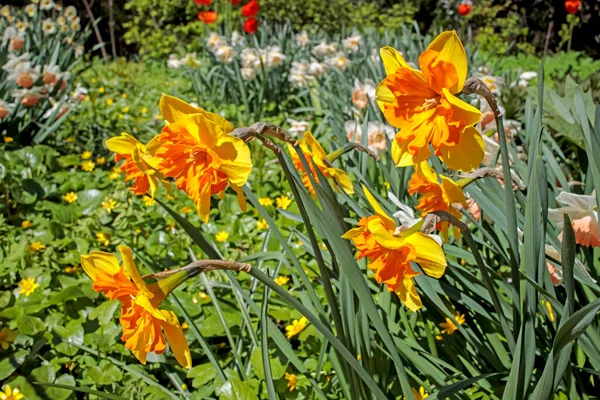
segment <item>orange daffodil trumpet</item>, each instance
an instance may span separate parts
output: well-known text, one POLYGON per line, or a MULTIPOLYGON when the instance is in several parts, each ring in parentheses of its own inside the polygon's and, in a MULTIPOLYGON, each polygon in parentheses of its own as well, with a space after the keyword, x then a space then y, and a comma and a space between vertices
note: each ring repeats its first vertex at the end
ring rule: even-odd
POLYGON ((204 111, 174 97, 163 95, 160 101, 160 111, 167 123, 160 134, 152 141, 157 140, 157 148, 155 152, 155 167, 166 176, 175 179, 176 186, 187 193, 195 201, 200 218, 206 223, 209 218, 211 196, 215 194, 223 196, 228 184, 236 191, 240 205, 245 211, 246 203, 242 189, 252 170, 250 150, 244 141, 231 135, 233 127, 228 121, 218 115, 204 111))
POLYGON ((124 162, 120 167, 120 171, 125 172, 125 181, 133 180, 134 184, 130 189, 133 194, 140 196, 148 194, 153 198, 160 181, 170 192, 170 185, 165 179, 164 175, 151 166, 153 155, 157 143, 153 140, 147 145, 140 143, 137 139, 130 135, 123 132, 121 136, 112 138, 106 141, 106 145, 110 151, 115 152, 115 163, 124 160, 124 162))
POLYGON ((160 304, 168 294, 186 279, 191 276, 191 271, 181 271, 155 283, 149 284, 144 283, 133 261, 131 249, 121 245, 119 249, 123 264, 118 263, 117 257, 110 253, 100 251, 96 251, 81 257, 81 263, 84 270, 93 281, 93 289, 98 292, 102 292, 107 297, 112 300, 116 299, 121 303, 122 309, 120 320, 122 327, 122 335, 121 340, 125 342, 125 347, 129 349, 142 364, 146 363, 147 353, 152 352, 159 354, 165 351, 167 341, 179 364, 185 368, 191 368, 191 354, 183 331, 175 314, 171 311, 158 309, 160 304))
POLYGON ((396 293, 404 305, 413 311, 420 309, 422 305, 420 297, 413 282, 413 278, 420 274, 412 268, 411 262, 417 263, 426 274, 435 278, 440 278, 443 274, 447 265, 445 256, 440 244, 432 237, 423 233, 410 230, 400 231, 393 220, 384 211, 367 188, 363 187, 367 199, 375 211, 375 215, 364 217, 358 222, 358 227, 347 231, 343 237, 352 241, 358 250, 358 259, 366 257, 368 261, 367 266, 374 271, 376 282, 385 284, 389 290, 396 293))
POLYGON ((430 144, 433 148, 435 153, 449 168, 462 171, 471 171, 480 165, 484 154, 484 144, 481 135, 474 126, 479 120, 482 114, 479 110, 456 97, 462 91, 466 78, 468 66, 466 55, 462 44, 455 31, 447 31, 439 35, 420 56, 418 60, 420 71, 409 66, 397 50, 391 47, 383 47, 380 52, 387 76, 378 86, 376 94, 377 101, 388 122, 399 129, 392 144, 392 155, 396 165, 403 167, 417 164, 431 157, 430 144))
MULTIPOLYGON (((340 169, 332 167, 327 154, 310 132, 304 132, 304 139, 297 140, 298 145, 307 161, 316 182, 319 182, 318 176, 314 168, 315 164, 319 170, 326 178, 331 179, 338 183, 343 190, 348 194, 354 193, 353 184, 348 174, 340 169), (311 158, 314 163, 311 163, 311 158)), ((315 194, 315 190, 311 182, 310 178, 305 169, 301 159, 295 148, 290 144, 288 144, 288 149, 292 157, 292 160, 297 170, 302 172, 302 180, 304 185, 313 196, 315 194)))
MULTIPOLYGON (((464 195, 460 184, 443 175, 439 175, 439 180, 437 174, 425 161, 415 165, 415 171, 408 184, 408 190, 411 195, 418 193, 422 195, 416 208, 421 212, 421 218, 431 211, 446 211, 455 217, 460 220, 463 216, 456 206, 467 208, 467 201, 464 195)), ((440 229, 443 237, 447 240, 447 234, 449 226, 449 222, 440 222, 440 229)), ((460 230, 454 226, 454 235, 457 239, 460 235, 460 230)))

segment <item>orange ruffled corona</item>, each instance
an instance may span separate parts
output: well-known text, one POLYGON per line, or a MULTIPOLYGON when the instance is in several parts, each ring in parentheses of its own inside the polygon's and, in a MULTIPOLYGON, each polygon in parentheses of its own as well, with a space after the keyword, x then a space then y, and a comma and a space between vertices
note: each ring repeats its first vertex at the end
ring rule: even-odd
POLYGON ((115 163, 124 160, 124 163, 119 167, 120 171, 125 172, 125 181, 133 180, 134 184, 130 189, 134 194, 140 196, 150 193, 150 197, 154 198, 155 193, 160 181, 170 192, 170 185, 165 179, 163 175, 150 165, 155 143, 151 142, 147 145, 142 144, 136 138, 124 132, 120 136, 106 140, 106 145, 110 151, 115 152, 115 163))
MULTIPOLYGON (((304 132, 304 139, 298 140, 297 142, 301 149, 304 156, 310 167, 313 176, 316 182, 319 182, 318 176, 311 162, 311 158, 325 178, 335 180, 348 195, 354 193, 352 182, 348 174, 340 169, 332 167, 325 151, 310 132, 304 132)), ((307 173, 300 157, 295 149, 292 145, 288 144, 288 149, 292 157, 292 160, 297 170, 302 172, 302 180, 304 185, 309 191, 314 196, 315 190, 307 173)))
POLYGON ((244 141, 229 134, 233 131, 232 125, 225 119, 217 115, 192 106, 181 100, 164 94, 160 101, 160 111, 167 123, 161 133, 151 141, 156 142, 155 167, 166 176, 175 179, 176 186, 187 193, 195 201, 200 218, 206 223, 209 218, 211 196, 215 194, 223 196, 228 184, 236 191, 240 205, 245 211, 246 203, 242 189, 252 170, 250 150, 244 141))
POLYGON ((358 251, 358 259, 366 257, 368 261, 368 267, 375 272, 375 278, 378 283, 383 283, 387 286, 388 290, 396 293, 404 305, 413 311, 420 309, 422 305, 420 297, 413 282, 413 278, 420 274, 411 267, 411 262, 418 263, 426 274, 435 278, 440 278, 443 274, 447 265, 446 259, 440 244, 434 238, 420 232, 414 232, 407 231, 396 234, 397 228, 395 222, 388 216, 368 190, 363 187, 366 196, 376 215, 361 218, 357 227, 348 231, 343 237, 353 241, 358 251))
MULTIPOLYGON (((455 204, 467 208, 467 202, 462 190, 461 186, 446 176, 440 175, 441 184, 436 173, 425 161, 416 165, 414 173, 409 181, 408 190, 411 195, 417 193, 421 194, 417 208, 421 213, 421 218, 431 211, 446 211, 455 217, 460 220, 462 216, 461 212, 454 206, 455 204)), ((449 222, 440 222, 440 230, 443 236, 447 241, 447 234, 449 226, 449 222)), ((454 226, 454 235, 457 239, 460 235, 460 230, 454 226)))
POLYGON ((455 96, 462 91, 466 79, 468 64, 463 46, 455 31, 447 31, 438 36, 419 57, 418 62, 421 70, 415 70, 409 66, 398 51, 391 47, 383 47, 380 52, 387 76, 379 85, 376 94, 378 103, 388 122, 399 129, 392 144, 392 155, 396 164, 403 167, 419 163, 431 157, 430 144, 436 153, 449 168, 462 171, 471 171, 479 166, 484 156, 484 144, 481 135, 474 126, 480 120, 481 112, 455 96))
POLYGON ((146 363, 147 352, 153 352, 160 354, 164 351, 168 342, 179 364, 185 368, 191 368, 191 354, 182 329, 176 316, 172 311, 157 309, 168 294, 189 276, 185 271, 181 271, 155 283, 146 285, 137 270, 133 260, 131 249, 125 246, 120 246, 119 250, 121 254, 123 265, 119 264, 117 258, 111 253, 96 251, 81 257, 81 263, 84 270, 93 281, 93 289, 98 292, 102 292, 111 300, 117 299, 123 305, 120 320, 122 327, 122 335, 121 340, 125 342, 125 347, 129 349, 142 364, 146 363))

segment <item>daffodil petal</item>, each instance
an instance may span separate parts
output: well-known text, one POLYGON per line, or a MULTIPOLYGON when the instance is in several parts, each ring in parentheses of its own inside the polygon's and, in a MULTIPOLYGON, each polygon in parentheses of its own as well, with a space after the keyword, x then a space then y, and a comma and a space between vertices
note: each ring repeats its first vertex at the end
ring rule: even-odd
POLYGON ((108 149, 113 152, 120 154, 130 154, 140 143, 137 139, 127 133, 123 132, 120 136, 109 138, 105 143, 108 149))
POLYGON ((394 291, 398 296, 403 304, 412 311, 415 312, 419 310, 422 306, 422 302, 418 293, 415 286, 412 278, 405 278, 399 282, 399 287, 394 291))
POLYGON ((175 357, 181 366, 187 369, 190 369, 192 365, 191 354, 188 344, 180 324, 175 314, 171 311, 161 310, 165 322, 161 323, 167 342, 168 342, 175 357))
POLYGON ((380 55, 387 75, 390 75, 394 73, 400 68, 410 68, 400 53, 394 48, 390 46, 387 46, 380 49, 380 55))
POLYGON ((154 296, 150 293, 142 279, 135 265, 133 258, 132 252, 130 248, 126 246, 119 246, 118 249, 121 255, 123 263, 124 270, 126 275, 134 282, 140 291, 142 291, 151 298, 154 296))
POLYGON ((402 239, 405 245, 412 245, 416 253, 416 258, 415 260, 421 267, 426 274, 435 278, 440 278, 443 274, 447 265, 447 261, 442 248, 436 241, 434 238, 420 232, 416 232, 402 239))
POLYGON ((383 219, 386 227, 391 230, 395 228, 395 224, 394 220, 387 215, 387 214, 379 204, 375 198, 367 188, 364 184, 362 187, 366 197, 369 203, 373 208, 376 214, 383 219))
POLYGON ((120 271, 120 266, 117 257, 110 253, 99 251, 94 251, 87 255, 81 255, 81 261, 82 267, 88 276, 93 280, 96 280, 97 273, 103 272, 109 275, 114 275, 120 271))
POLYGON ((440 158, 449 168, 465 172, 471 171, 478 167, 481 163, 485 154, 484 147, 484 143, 480 133, 475 127, 468 127, 463 131, 457 144, 453 146, 439 146, 440 158))
POLYGON ((439 52, 438 59, 439 60, 453 64, 456 70, 458 77, 458 82, 456 87, 450 89, 453 93, 457 93, 461 91, 465 82, 468 70, 468 62, 464 48, 456 32, 457 31, 446 31, 437 36, 428 46, 426 50, 433 50, 439 52))

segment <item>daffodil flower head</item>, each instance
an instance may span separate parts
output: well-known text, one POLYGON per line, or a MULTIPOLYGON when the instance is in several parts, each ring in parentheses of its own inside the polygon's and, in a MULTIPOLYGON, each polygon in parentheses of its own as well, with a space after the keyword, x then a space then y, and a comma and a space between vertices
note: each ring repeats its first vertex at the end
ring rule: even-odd
POLYGON ((158 170, 168 177, 174 178, 176 186, 187 193, 195 201, 200 218, 206 223, 209 218, 211 196, 215 194, 223 196, 228 185, 232 187, 238 196, 238 201, 243 210, 247 209, 242 187, 248 179, 252 169, 250 150, 244 141, 230 134, 234 127, 226 120, 218 115, 204 111, 174 97, 163 95, 159 105, 161 113, 164 117, 166 124, 161 133, 151 141, 156 145, 155 157, 157 162, 156 166, 158 170))
POLYGON ((134 355, 142 364, 146 364, 147 352, 154 352, 160 355, 165 349, 168 342, 179 364, 186 368, 191 368, 191 354, 182 329, 176 316, 172 311, 158 309, 160 304, 172 290, 189 277, 188 272, 184 271, 177 272, 155 283, 145 284, 135 265, 132 254, 131 249, 121 245, 119 249, 123 264, 118 263, 117 257, 110 253, 100 251, 96 251, 81 257, 81 264, 84 270, 93 282, 93 289, 98 292, 102 292, 105 296, 112 300, 116 299, 121 303, 122 309, 120 320, 122 327, 122 335, 121 340, 125 342, 125 347, 131 350, 134 355))
POLYGON ((443 274, 447 265, 446 259, 440 244, 431 236, 418 232, 406 231, 396 235, 397 229, 395 222, 386 213, 366 187, 362 187, 368 200, 376 215, 361 218, 357 227, 346 232, 343 237, 353 241, 358 251, 358 259, 367 258, 368 262, 367 267, 374 271, 375 280, 386 285, 388 290, 396 293, 404 305, 413 311, 420 309, 422 305, 420 297, 413 282, 413 278, 420 274, 412 268, 411 262, 418 263, 426 274, 435 278, 440 278, 443 274))
POLYGON ((418 58, 420 71, 409 66, 398 51, 390 47, 383 47, 380 52, 387 76, 379 85, 376 92, 377 101, 388 122, 399 129, 392 144, 392 156, 398 166, 411 166, 431 157, 430 144, 441 159, 450 168, 462 171, 471 171, 480 165, 484 154, 484 147, 481 135, 474 126, 479 121, 481 114, 479 110, 456 97, 462 90, 466 79, 468 67, 466 55, 462 44, 455 31, 448 31, 440 34, 418 58))
MULTIPOLYGON (((354 193, 353 185, 349 175, 340 169, 332 167, 323 148, 313 136, 311 132, 308 131, 304 133, 304 139, 298 140, 297 142, 303 154, 307 161, 316 182, 319 182, 318 176, 314 167, 315 164, 319 170, 326 178, 331 179, 338 183, 347 194, 354 193), (311 162, 311 158, 314 164, 311 162)), ((288 149, 291 155, 294 165, 298 171, 302 172, 302 182, 312 195, 315 195, 315 190, 311 182, 309 175, 305 169, 300 156, 292 145, 288 143, 288 149)))

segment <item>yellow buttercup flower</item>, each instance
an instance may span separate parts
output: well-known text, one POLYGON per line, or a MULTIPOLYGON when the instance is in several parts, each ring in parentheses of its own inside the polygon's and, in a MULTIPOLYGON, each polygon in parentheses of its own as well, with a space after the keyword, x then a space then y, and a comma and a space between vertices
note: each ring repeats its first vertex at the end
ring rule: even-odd
POLYGON ((42 252, 46 247, 45 245, 38 241, 39 242, 35 242, 29 245, 29 250, 31 253, 42 252))
POLYGON ((68 137, 64 140, 68 143, 72 143, 74 142, 74 138, 72 137, 68 137))
POLYGON ((114 102, 113 99, 107 99, 106 101, 106 105, 109 106, 111 106, 113 103, 114 102))
POLYGON ((228 239, 229 235, 227 232, 223 231, 222 231, 215 235, 215 240, 218 242, 224 242, 228 239))
POLYGON ((117 299, 122 305, 120 320, 122 327, 122 333, 121 340, 125 342, 125 347, 129 349, 142 364, 146 363, 147 353, 152 352, 159 354, 163 353, 168 343, 180 365, 187 369, 191 369, 191 354, 185 337, 176 315, 171 311, 159 309, 160 304, 172 290, 188 278, 189 271, 181 271, 173 274, 155 283, 145 284, 135 265, 132 254, 131 249, 125 246, 119 246, 122 262, 122 266, 113 254, 99 251, 95 251, 86 256, 81 256, 81 263, 84 270, 93 282, 93 290, 101 292, 111 300, 117 299))
POLYGON ((149 207, 153 205, 155 202, 155 201, 152 197, 146 196, 145 195, 142 199, 145 206, 149 207))
MULTIPOLYGON (((346 193, 350 194, 354 193, 353 185, 349 175, 340 169, 332 167, 326 153, 310 132, 304 132, 304 139, 297 141, 301 149, 303 154, 307 161, 315 181, 318 183, 319 179, 314 167, 315 164, 323 176, 338 183, 346 193)), ((289 151, 296 169, 302 173, 302 182, 309 192, 314 195, 315 191, 310 178, 304 166, 300 157, 292 145, 288 144, 289 151)))
POLYGON ((185 206, 181 208, 181 212, 185 214, 191 213, 193 210, 192 208, 188 206, 185 206))
POLYGON ((77 265, 73 266, 68 266, 65 268, 65 272, 71 274, 75 273, 79 271, 79 266, 77 265))
POLYGON ((24 394, 20 392, 19 388, 16 388, 12 389, 10 385, 5 385, 2 392, 0 392, 0 400, 20 400, 24 398, 24 394))
POLYGON ((260 204, 264 207, 268 207, 273 205, 273 203, 274 203, 272 199, 268 197, 258 198, 259 204, 260 204))
POLYGON ((124 99, 128 98, 127 97, 127 95, 128 94, 125 93, 121 94, 121 98, 124 99))
POLYGON ((16 337, 17 333, 16 331, 13 331, 7 327, 5 327, 0 330, 0 346, 1 346, 3 350, 7 350, 12 342, 14 342, 16 337))
POLYGON ((87 161, 82 162, 81 166, 84 171, 88 172, 92 172, 95 168, 95 164, 94 162, 90 160, 85 160, 87 161))
POLYGON ((35 291, 39 286, 37 282, 36 282, 34 278, 29 277, 21 280, 18 286, 20 288, 18 292, 19 294, 23 294, 27 297, 34 293, 35 291))
POLYGON ((410 166, 424 161, 431 156, 430 144, 438 157, 450 168, 462 171, 471 171, 479 166, 484 156, 484 145, 480 132, 473 126, 480 121, 481 111, 456 97, 463 89, 467 74, 468 66, 467 58, 462 44, 455 31, 448 31, 440 34, 419 57, 420 72, 409 66, 398 51, 391 47, 383 47, 380 52, 387 76, 379 85, 376 92, 377 101, 388 122, 393 126, 400 129, 392 142, 392 156, 398 166, 410 166))
POLYGON ((256 222, 256 226, 258 230, 265 230, 268 228, 268 224, 266 220, 264 219, 262 219, 256 222))
POLYGON ((106 162, 106 161, 105 157, 100 157, 96 159, 96 164, 100 165, 104 165, 106 162))
POLYGON ((74 192, 67 192, 63 197, 63 198, 66 202, 70 204, 74 203, 77 199, 78 197, 76 193, 74 192))
MULTIPOLYGON (((446 317, 445 322, 440 324, 440 327, 443 328, 441 331, 442 334, 448 334, 448 335, 453 333, 458 329, 457 327, 451 319, 446 317)), ((455 315, 455 317, 456 321, 461 325, 465 323, 465 315, 458 312, 455 315)))
POLYGON ((275 203, 276 201, 276 207, 281 209, 285 210, 291 205, 292 201, 288 196, 284 195, 281 196, 276 198, 275 203))
POLYGON ((286 332, 285 336, 289 339, 290 339, 295 336, 302 332, 306 327, 308 325, 308 321, 306 317, 302 317, 299 319, 293 320, 291 324, 286 326, 285 328, 286 332))
POLYGON ((147 107, 142 107, 141 111, 140 109, 141 114, 146 114, 148 111, 147 107))
POLYGON ((105 89, 104 87, 100 87, 98 90, 99 93, 101 94, 105 93, 105 89))
POLYGON ((105 198, 105 201, 101 203, 101 205, 108 213, 112 213, 113 210, 117 207, 117 203, 115 199, 109 198, 105 198))
POLYGON ((288 387, 290 392, 291 392, 296 389, 296 384, 297 386, 298 379, 296 375, 285 372, 285 378, 288 382, 287 383, 287 387, 288 387))
POLYGON ((274 279, 274 280, 279 286, 283 286, 287 284, 289 282, 290 278, 286 276, 282 275, 281 275, 274 279))
POLYGON ((109 246, 110 242, 111 236, 110 234, 101 232, 97 232, 95 235, 96 237, 96 241, 97 241, 104 246, 109 246))
POLYGON ((84 160, 90 159, 92 157, 92 153, 91 152, 86 150, 82 153, 81 158, 84 160))
POLYGON ((129 107, 126 106, 122 108, 122 112, 124 113, 128 113, 129 111, 129 107))
POLYGON ((374 278, 379 283, 384 283, 389 291, 396 292, 403 304, 411 310, 416 311, 421 308, 422 302, 412 279, 420 274, 412 268, 411 263, 417 263, 426 274, 435 278, 440 278, 443 274, 447 265, 445 256, 440 244, 432 237, 423 233, 406 230, 397 234, 397 228, 393 219, 389 217, 367 188, 363 186, 364 192, 368 201, 374 209, 375 215, 361 218, 357 227, 346 232, 343 237, 353 241, 358 251, 358 259, 366 257, 368 261, 367 267, 374 271, 374 278))
POLYGON ((28 228, 32 226, 32 222, 29 220, 24 220, 23 222, 22 220, 21 227, 24 228, 28 228))
POLYGON ((5 143, 9 143, 13 142, 14 139, 13 138, 8 136, 4 136, 3 139, 5 143))

